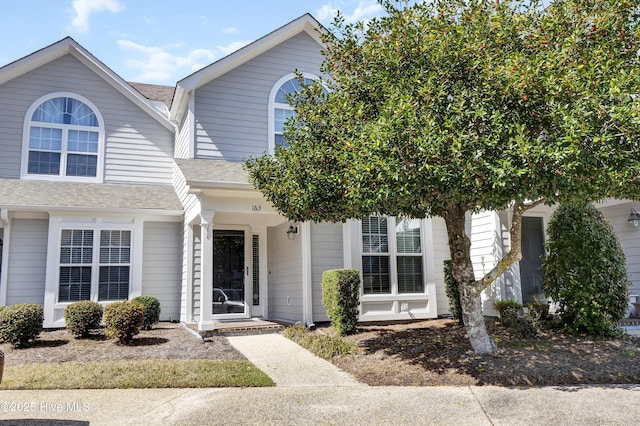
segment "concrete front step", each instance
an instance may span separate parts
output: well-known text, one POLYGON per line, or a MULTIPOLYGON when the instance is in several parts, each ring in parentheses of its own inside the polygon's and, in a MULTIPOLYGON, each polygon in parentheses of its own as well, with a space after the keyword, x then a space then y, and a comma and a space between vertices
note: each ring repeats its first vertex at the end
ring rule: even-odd
POLYGON ((276 333, 283 331, 285 327, 281 324, 269 321, 259 320, 230 321, 216 321, 213 330, 202 333, 201 334, 204 339, 214 336, 239 336, 276 333))

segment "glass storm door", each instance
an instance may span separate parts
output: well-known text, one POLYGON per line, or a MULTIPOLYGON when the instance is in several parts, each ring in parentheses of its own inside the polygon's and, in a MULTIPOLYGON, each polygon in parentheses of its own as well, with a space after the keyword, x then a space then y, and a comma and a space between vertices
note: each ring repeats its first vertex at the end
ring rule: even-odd
POLYGON ((242 230, 214 230, 213 243, 213 310, 213 314, 218 316, 245 317, 249 315, 248 306, 245 302, 247 297, 246 282, 251 281, 246 279, 249 272, 246 250, 248 246, 245 242, 246 231, 242 230))

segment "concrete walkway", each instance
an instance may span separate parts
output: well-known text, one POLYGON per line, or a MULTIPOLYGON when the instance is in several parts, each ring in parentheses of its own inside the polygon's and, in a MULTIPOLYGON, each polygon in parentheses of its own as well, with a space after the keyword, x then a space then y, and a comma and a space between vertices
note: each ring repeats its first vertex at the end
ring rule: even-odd
POLYGON ((0 391, 0 426, 15 425, 57 426, 62 425, 244 425, 348 425, 359 424, 382 425, 412 424, 421 425, 605 425, 633 425, 640 416, 640 385, 614 386, 562 386, 538 388, 513 388, 489 386, 442 387, 379 387, 362 385, 345 373, 278 334, 229 337, 229 342, 272 378, 278 386, 269 388, 163 389, 69 390, 32 391, 0 391))
POLYGON ((314 355, 280 334, 259 334, 261 335, 233 336, 228 337, 229 343, 250 361, 272 378, 277 386, 366 386, 355 380, 350 374, 342 371, 330 363, 314 355))

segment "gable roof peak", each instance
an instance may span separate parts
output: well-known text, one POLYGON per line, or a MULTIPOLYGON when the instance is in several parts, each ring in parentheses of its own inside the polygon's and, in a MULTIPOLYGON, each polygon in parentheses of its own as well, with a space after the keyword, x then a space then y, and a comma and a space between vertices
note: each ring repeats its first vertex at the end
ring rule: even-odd
POLYGON ((177 83, 174 98, 171 106, 170 119, 175 121, 186 108, 186 103, 190 92, 221 76, 285 41, 301 33, 305 32, 317 42, 320 47, 324 47, 321 37, 320 32, 325 31, 324 27, 311 14, 306 13, 262 37, 184 78, 177 83))

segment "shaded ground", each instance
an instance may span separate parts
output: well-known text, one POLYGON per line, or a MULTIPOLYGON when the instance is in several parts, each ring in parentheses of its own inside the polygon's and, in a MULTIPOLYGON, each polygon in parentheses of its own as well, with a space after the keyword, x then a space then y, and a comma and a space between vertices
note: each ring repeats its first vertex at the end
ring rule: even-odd
POLYGON ((5 354, 5 368, 20 364, 46 362, 63 362, 72 361, 85 362, 109 360, 144 359, 245 359, 241 354, 232 347, 224 337, 213 337, 204 342, 199 338, 192 335, 179 324, 165 323, 159 323, 153 330, 141 331, 134 339, 131 345, 126 346, 117 344, 114 340, 107 340, 102 330, 94 333, 88 339, 76 339, 65 330, 42 331, 32 347, 24 349, 14 349, 9 345, 0 343, 0 348, 5 354))
MULTIPOLYGON (((621 339, 599 340, 581 336, 570 336, 558 330, 545 330, 537 339, 524 339, 516 337, 507 329, 498 324, 489 324, 490 332, 500 348, 496 354, 488 356, 478 356, 472 350, 463 328, 451 320, 429 320, 405 324, 360 326, 356 335, 347 337, 361 347, 360 353, 332 360, 340 368, 351 373, 362 382, 372 385, 428 386, 433 385, 540 385, 603 384, 640 383, 640 339, 627 336, 621 339)), ((320 327, 317 332, 331 332, 320 327)))

